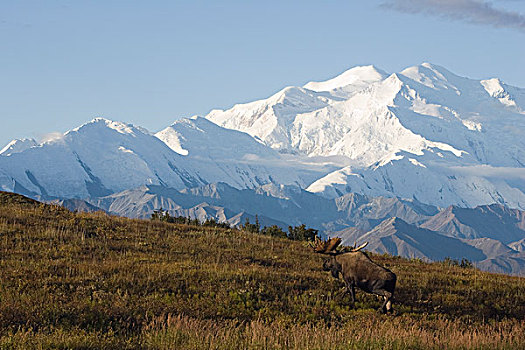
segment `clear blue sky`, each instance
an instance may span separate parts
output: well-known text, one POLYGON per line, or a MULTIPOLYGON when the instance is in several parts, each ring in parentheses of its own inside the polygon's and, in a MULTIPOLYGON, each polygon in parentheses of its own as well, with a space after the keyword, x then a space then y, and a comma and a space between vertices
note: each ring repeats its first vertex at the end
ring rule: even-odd
POLYGON ((441 65, 460 75, 476 78, 499 77, 509 84, 525 87, 525 23, 520 22, 525 11, 525 1, 507 0, 493 1, 488 9, 513 14, 502 19, 485 13, 486 6, 474 14, 467 8, 478 0, 458 0, 459 8, 450 0, 442 6, 426 0, 430 7, 414 9, 410 0, 390 1, 173 1, 54 0, 14 1, 2 0, 0 4, 0 148, 13 138, 40 137, 47 133, 71 129, 97 116, 133 123, 156 132, 181 117, 203 114, 214 108, 228 108, 234 104, 267 97, 287 85, 301 85, 309 81, 330 78, 355 65, 372 64, 391 73, 426 61, 441 65))

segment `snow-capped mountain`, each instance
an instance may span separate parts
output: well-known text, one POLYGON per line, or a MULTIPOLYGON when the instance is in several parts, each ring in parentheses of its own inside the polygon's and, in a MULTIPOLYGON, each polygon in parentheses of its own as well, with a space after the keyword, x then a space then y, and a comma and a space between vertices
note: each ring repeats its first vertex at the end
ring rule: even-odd
POLYGON ((10 155, 9 157, 0 157, 0 187, 4 190, 19 192, 27 192, 38 195, 68 198, 106 195, 112 192, 137 187, 145 183, 158 184, 162 183, 175 188, 184 188, 186 182, 201 183, 197 175, 180 168, 181 156, 173 152, 161 141, 143 129, 130 125, 98 118, 79 127, 67 132, 61 137, 10 155))
POLYGON ((162 141, 175 152, 183 156, 189 168, 196 170, 204 178, 206 183, 223 182, 230 184, 238 188, 254 188, 270 182, 285 184, 295 184, 304 188, 329 169, 322 164, 313 164, 305 165, 299 157, 292 159, 288 156, 282 155, 246 133, 221 127, 202 117, 194 117, 177 121, 154 135, 162 141))
POLYGON ((525 90, 507 85, 497 79, 477 80, 460 77, 439 66, 424 63, 390 75, 372 66, 355 67, 328 81, 307 83, 304 87, 287 87, 267 99, 239 105, 225 111, 213 110, 204 118, 197 117, 181 120, 154 135, 139 127, 98 118, 55 139, 40 143, 30 139, 14 140, 0 151, 0 188, 32 195, 80 198, 112 193, 151 184, 181 189, 217 182, 227 183, 237 188, 254 188, 268 183, 293 184, 331 199, 350 192, 376 197, 397 197, 443 207, 453 204, 466 207, 495 203, 525 210, 525 90))
POLYGON ((316 175, 316 169, 295 168, 284 161, 280 155, 247 135, 237 131, 224 129, 202 118, 180 121, 155 135, 142 128, 101 118, 96 119, 66 133, 62 137, 36 145, 28 141, 11 143, 0 156, 0 189, 35 196, 69 198, 97 197, 145 185, 159 185, 176 189, 199 186, 209 183, 222 181, 238 188, 252 188, 274 181, 280 183, 292 183, 305 187, 316 175))
MULTIPOLYGON (((246 104, 238 105, 227 111, 214 110, 209 113, 206 118, 221 126, 228 128, 246 132, 256 138, 263 141, 272 148, 285 152, 297 149, 294 140, 290 135, 290 131, 297 116, 324 108, 334 101, 335 97, 328 94, 319 93, 299 87, 287 87, 266 100, 261 100, 246 104)), ((340 100, 336 97, 335 101, 340 100)))
POLYGON ((38 145, 37 141, 31 138, 25 138, 23 139, 17 139, 13 140, 6 145, 1 151, 0 149, 0 155, 9 156, 13 154, 21 152, 32 147, 34 147, 38 145))
POLYGON ((160 139, 173 150, 178 153, 185 156, 190 154, 192 155, 215 160, 225 160, 230 161, 235 159, 241 162, 246 158, 253 158, 257 157, 276 162, 280 156, 277 153, 260 142, 251 137, 246 133, 220 127, 206 119, 197 116, 187 119, 183 119, 178 121, 154 135, 160 139), (237 146, 232 149, 232 145, 237 146))
POLYGON ((304 88, 318 92, 330 92, 331 95, 343 98, 348 98, 354 93, 365 88, 371 84, 384 80, 388 75, 387 73, 371 65, 369 66, 359 66, 348 70, 336 77, 323 82, 310 82, 303 86, 304 88))
POLYGON ((525 209, 525 89, 508 86, 497 79, 477 80, 460 77, 439 66, 425 63, 389 75, 372 66, 354 68, 329 81, 308 83, 303 87, 289 87, 264 100, 236 106, 226 111, 214 110, 205 117, 220 125, 249 133, 274 149, 311 156, 343 156, 345 166, 315 181, 307 190, 333 198, 352 191, 373 196, 415 198, 422 202, 440 206, 450 205, 473 206, 497 202, 515 208, 525 209))

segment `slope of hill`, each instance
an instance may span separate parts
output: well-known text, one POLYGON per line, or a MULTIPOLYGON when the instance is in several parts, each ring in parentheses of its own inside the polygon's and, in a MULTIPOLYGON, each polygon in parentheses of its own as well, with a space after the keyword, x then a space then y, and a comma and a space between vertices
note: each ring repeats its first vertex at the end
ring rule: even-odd
POLYGON ((0 347, 12 349, 43 348, 86 348, 155 349, 178 348, 208 349, 313 348, 380 348, 384 349, 419 348, 492 348, 516 349, 525 347, 525 285, 522 278, 487 273, 440 263, 431 264, 384 255, 371 255, 374 260, 394 271, 398 277, 394 306, 395 316, 381 316, 374 310, 381 305, 376 297, 358 291, 355 308, 350 305, 348 297, 336 293, 342 284, 321 270, 322 259, 300 242, 211 227, 181 225, 113 217, 100 213, 72 213, 61 207, 42 204, 15 194, 0 192, 0 261, 2 265, 0 272, 0 347))

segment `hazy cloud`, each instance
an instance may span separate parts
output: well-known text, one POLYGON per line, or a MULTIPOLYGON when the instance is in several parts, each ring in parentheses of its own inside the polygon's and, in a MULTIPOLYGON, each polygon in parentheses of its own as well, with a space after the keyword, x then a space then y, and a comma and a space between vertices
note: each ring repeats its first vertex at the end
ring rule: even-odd
POLYGON ((478 165, 474 166, 465 166, 451 167, 452 170, 462 175, 484 177, 491 178, 510 179, 514 179, 525 180, 525 168, 503 167, 495 167, 488 165, 478 165))
POLYGON ((51 133, 47 133, 40 135, 37 137, 39 142, 42 143, 46 142, 59 140, 63 138, 64 136, 64 134, 59 132, 49 132, 51 133))
POLYGON ((433 15, 448 19, 484 25, 488 25, 500 28, 510 28, 525 32, 525 15, 517 12, 496 8, 490 2, 479 0, 386 0, 380 6, 405 13, 433 15))

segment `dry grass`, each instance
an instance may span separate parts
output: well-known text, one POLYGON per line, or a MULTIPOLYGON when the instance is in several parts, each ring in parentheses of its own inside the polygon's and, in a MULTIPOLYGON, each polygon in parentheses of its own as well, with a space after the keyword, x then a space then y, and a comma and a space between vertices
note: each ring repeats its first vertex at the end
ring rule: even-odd
POLYGON ((403 315, 390 319, 372 312, 366 312, 352 318, 343 325, 331 327, 325 323, 285 324, 279 322, 267 323, 256 320, 244 323, 232 322, 219 322, 208 320, 199 320, 181 316, 158 318, 144 332, 144 346, 165 349, 173 348, 174 343, 181 348, 196 349, 208 348, 215 349, 347 349, 351 348, 360 349, 366 348, 389 349, 413 349, 417 348, 434 349, 460 348, 493 349, 513 349, 524 345, 523 323, 515 321, 500 322, 497 326, 492 325, 474 326, 470 327, 460 322, 440 317, 436 318, 425 316, 418 318, 403 315))
POLYGON ((216 228, 202 227, 111 217, 104 214, 75 214, 59 207, 40 204, 12 194, 0 193, 0 349, 97 348, 206 349, 395 349, 442 348, 511 349, 525 348, 525 279, 488 273, 437 263, 432 264, 388 256, 373 256, 375 260, 393 270, 398 276, 394 317, 375 313, 381 302, 373 296, 358 292, 356 308, 351 307, 348 298, 336 293, 342 285, 320 270, 322 260, 299 242, 216 228))

